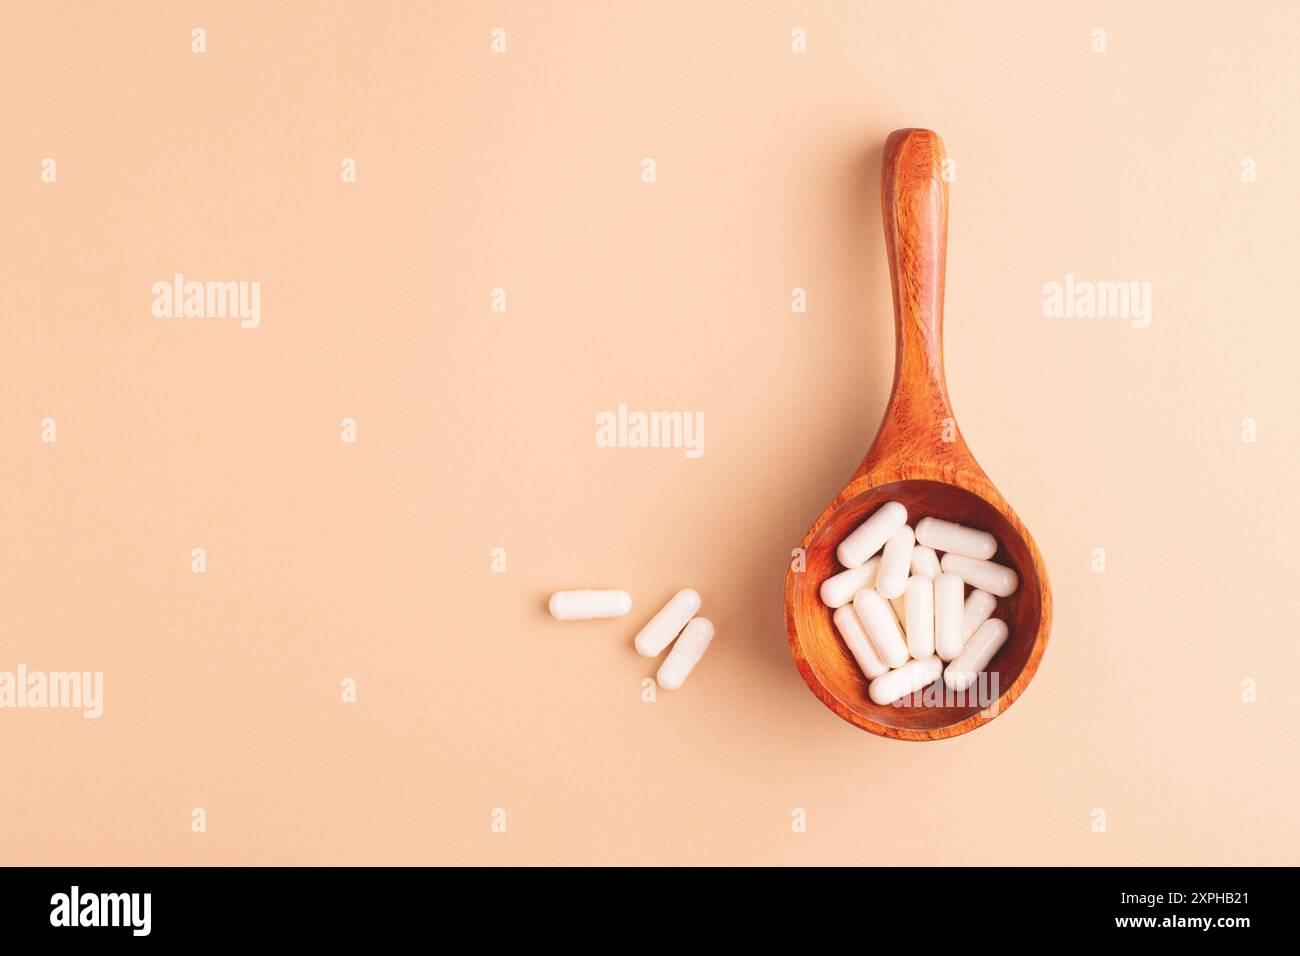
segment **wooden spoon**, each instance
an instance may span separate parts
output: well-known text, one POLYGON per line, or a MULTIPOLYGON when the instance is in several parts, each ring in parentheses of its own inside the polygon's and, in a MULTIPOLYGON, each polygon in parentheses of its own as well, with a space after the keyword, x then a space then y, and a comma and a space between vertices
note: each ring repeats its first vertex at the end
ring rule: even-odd
POLYGON ((882 207, 895 310, 896 356, 892 392, 874 443, 854 476, 814 524, 803 540, 806 570, 789 572, 786 585, 786 620, 793 657, 805 681, 828 708, 857 727, 898 740, 931 740, 952 737, 979 727, 1006 709, 1031 681, 1045 649, 1050 629, 1052 604, 1046 571, 1034 540, 972 456, 956 425, 947 394, 942 355, 942 322, 947 223, 947 186, 942 177, 943 147, 940 137, 930 130, 906 129, 892 132, 885 146, 882 174, 882 207), (991 532, 1000 545, 993 561, 1014 567, 1021 581, 1015 595, 998 600, 994 614, 1009 624, 1009 637, 987 668, 990 695, 958 706, 879 706, 868 698, 868 682, 833 626, 831 611, 819 599, 821 582, 841 569, 834 556, 839 542, 881 505, 893 499, 907 506, 909 524, 931 515, 991 532))

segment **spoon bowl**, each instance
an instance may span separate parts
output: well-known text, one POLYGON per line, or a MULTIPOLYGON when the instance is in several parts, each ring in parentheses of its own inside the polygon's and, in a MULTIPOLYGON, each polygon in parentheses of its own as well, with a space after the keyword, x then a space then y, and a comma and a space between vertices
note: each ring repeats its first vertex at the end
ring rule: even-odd
POLYGON ((1050 633, 1052 604, 1045 566, 1033 538, 974 459, 959 431, 948 399, 942 359, 942 311, 947 219, 947 187, 942 175, 943 146, 937 133, 911 128, 894 132, 887 141, 882 172, 882 205, 895 308, 896 356, 893 389, 874 443, 854 476, 809 530, 803 541, 804 570, 791 569, 787 577, 785 609, 791 650, 800 673, 815 695, 840 717, 871 733, 902 740, 935 740, 963 734, 995 718, 1019 696, 1036 672, 1050 633), (835 555, 840 541, 887 501, 900 501, 907 509, 910 525, 929 515, 993 533, 999 545, 993 561, 1015 568, 1020 586, 1010 597, 998 599, 994 615, 1008 623, 1009 635, 976 688, 960 699, 929 690, 937 699, 927 706, 878 705, 869 700, 868 682, 833 625, 832 611, 819 600, 820 584, 841 569, 835 555))

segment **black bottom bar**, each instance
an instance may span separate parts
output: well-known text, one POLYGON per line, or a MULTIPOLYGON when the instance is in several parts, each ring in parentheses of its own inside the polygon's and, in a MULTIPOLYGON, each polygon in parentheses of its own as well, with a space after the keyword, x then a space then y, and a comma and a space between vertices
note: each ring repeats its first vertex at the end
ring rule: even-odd
POLYGON ((993 944, 1021 939, 1049 943, 1101 938, 1182 944, 1197 938, 1220 945, 1251 941, 1258 930, 1277 934, 1289 924, 1282 911, 1292 894, 1295 870, 1170 868, 1042 869, 947 868, 792 870, 546 870, 155 868, 41 868, 0 870, 0 920, 5 940, 90 945, 158 940, 168 944, 318 939, 325 943, 401 941, 415 931, 472 930, 491 942, 513 933, 531 933, 530 943, 583 938, 586 933, 621 926, 629 933, 696 942, 722 935, 733 943, 747 939, 770 942, 774 932, 867 942, 880 929, 919 930, 924 939, 993 944))

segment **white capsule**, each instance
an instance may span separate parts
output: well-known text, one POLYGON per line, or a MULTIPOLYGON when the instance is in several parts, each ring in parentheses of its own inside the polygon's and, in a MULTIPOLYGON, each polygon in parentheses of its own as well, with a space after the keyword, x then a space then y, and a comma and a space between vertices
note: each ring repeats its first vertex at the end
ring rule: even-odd
POLYGON ((849 604, 859 590, 874 586, 876 571, 879 562, 879 558, 872 558, 861 566, 843 571, 826 579, 821 586, 820 595, 822 602, 830 608, 838 608, 849 604))
POLYGON ((550 598, 548 607, 551 614, 556 620, 565 621, 587 620, 599 618, 617 618, 625 615, 631 610, 632 600, 627 592, 620 590, 571 590, 555 592, 550 598))
POLYGON ((907 509, 899 502, 891 501, 881 506, 865 521, 841 541, 837 550, 837 559, 846 568, 857 568, 879 551, 892 534, 905 524, 907 519, 907 509))
POLYGON ((991 559, 997 550, 997 543, 993 534, 932 517, 921 519, 916 528, 916 537, 919 542, 940 552, 948 552, 983 560, 991 559))
POLYGON ((936 656, 919 660, 913 660, 898 668, 873 680, 869 687, 869 695, 872 701, 879 705, 887 705, 906 695, 920 690, 938 679, 943 669, 943 662, 936 656))
POLYGON ((876 590, 864 589, 854 598, 853 606, 879 657, 888 667, 899 667, 909 659, 907 647, 893 610, 876 590))
POLYGON ((996 598, 988 592, 974 588, 966 599, 964 607, 962 631, 963 635, 963 641, 968 641, 976 631, 992 614, 996 606, 996 598))
POLYGON ((695 614, 699 611, 701 604, 700 594, 692 589, 681 589, 670 600, 641 630, 635 638, 635 647, 638 653, 646 657, 655 657, 674 640, 695 614))
POLYGON ((999 597, 1007 597, 1014 593, 1018 586, 1018 577, 1015 571, 1008 567, 988 561, 976 559, 948 552, 942 557, 941 565, 944 572, 957 574, 966 583, 975 588, 981 589, 999 597))
POLYGON ((931 581, 941 573, 941 568, 939 560, 934 550, 928 547, 917 545, 912 551, 911 574, 922 576, 931 581))
POLYGON ((873 679, 890 670, 880 659, 869 639, 852 605, 845 605, 837 609, 832 617, 837 629, 861 670, 868 679, 873 679))
POLYGON ((944 661, 952 660, 960 654, 964 643, 962 631, 964 584, 959 576, 949 573, 941 573, 933 582, 935 632, 934 636, 936 653, 944 661))
POLYGON ((891 535, 884 547, 878 567, 875 588, 885 597, 891 599, 901 596, 904 592, 911 565, 911 557, 914 545, 914 534, 910 526, 905 525, 891 535))
POLYGON ((1009 633, 1007 625, 1001 619, 993 618, 984 622, 970 640, 960 655, 950 663, 944 673, 944 680, 948 687, 955 691, 964 691, 974 683, 980 672, 984 670, 1004 643, 1009 633))
POLYGON ((913 658, 923 659, 934 655, 934 598, 933 583, 928 579, 919 575, 913 575, 907 582, 905 596, 906 625, 905 630, 909 652, 913 658))
POLYGON ((889 604, 904 635, 906 638, 906 619, 905 602, 904 597, 889 599, 889 604))
POLYGON ((678 689, 702 657, 714 636, 714 626, 707 618, 695 617, 685 627, 657 672, 656 678, 660 687, 671 690, 678 689))

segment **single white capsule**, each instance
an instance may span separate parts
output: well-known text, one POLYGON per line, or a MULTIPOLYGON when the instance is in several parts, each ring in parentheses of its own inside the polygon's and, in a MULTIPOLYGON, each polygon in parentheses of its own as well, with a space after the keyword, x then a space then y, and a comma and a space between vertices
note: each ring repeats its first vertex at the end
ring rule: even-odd
POLYGON ((859 567, 880 550, 891 535, 907 522, 907 509, 899 502, 891 501, 881 506, 865 521, 841 541, 837 550, 837 559, 846 569, 859 567))
POLYGON ((967 644, 960 656, 950 663, 944 673, 944 680, 948 687, 955 691, 964 691, 974 683, 980 672, 984 670, 1004 643, 1009 633, 1007 625, 1001 619, 993 618, 984 622, 967 644))
POLYGON ((949 552, 977 559, 986 560, 993 557, 997 549, 997 543, 993 534, 932 517, 921 519, 916 528, 917 541, 940 552, 949 552))
POLYGON ((627 592, 620 590, 570 590, 555 592, 551 597, 548 605, 550 613, 555 620, 564 621, 589 620, 599 618, 617 618, 625 615, 631 610, 632 600, 627 592))
POLYGON ((889 667, 898 667, 906 663, 909 658, 907 647, 893 610, 876 590, 864 589, 854 598, 853 606, 880 659, 889 667))
POLYGON ((891 535, 884 547, 878 567, 875 588, 885 597, 891 599, 900 597, 904 592, 911 565, 911 557, 914 546, 914 535, 911 526, 904 525, 891 535))
POLYGON ((906 637, 906 621, 905 598, 901 596, 897 598, 889 599, 890 606, 903 632, 906 637))
POLYGON ((1014 593, 1018 586, 1018 577, 1015 571, 1008 567, 988 561, 975 559, 952 553, 946 553, 940 562, 943 572, 957 574, 967 584, 1000 597, 1007 597, 1014 593))
POLYGON ((963 641, 968 641, 976 631, 992 614, 996 606, 996 598, 988 592, 974 588, 966 599, 964 607, 962 631, 963 635, 963 641))
POLYGON ((833 616, 834 624, 864 675, 870 680, 887 672, 889 668, 881 661, 870 641, 854 609, 850 604, 837 608, 833 616))
POLYGON ((848 605, 859 590, 874 586, 876 571, 879 562, 879 558, 872 558, 859 567, 846 570, 826 579, 820 587, 820 596, 823 603, 833 609, 848 605))
POLYGON ((898 668, 873 680, 869 687, 869 695, 872 701, 879 705, 888 705, 902 697, 920 690, 932 683, 941 676, 944 663, 937 657, 930 657, 919 660, 913 660, 898 668))
POLYGON ((958 575, 943 572, 933 582, 935 632, 934 636, 936 653, 943 661, 950 661, 960 654, 964 643, 962 631, 964 583, 958 575))
POLYGON ((635 638, 635 647, 638 653, 646 657, 655 657, 674 640, 701 607, 701 596, 693 589, 681 589, 670 600, 641 630, 635 638))
POLYGON ((670 690, 678 689, 705 653, 715 633, 714 625, 706 618, 696 616, 685 627, 657 672, 656 678, 660 687, 670 690))
POLYGON ((941 573, 941 568, 939 560, 934 550, 928 547, 917 545, 912 551, 911 574, 922 576, 931 581, 941 573))
POLYGON ((935 648, 934 633, 934 598, 933 583, 922 575, 914 575, 909 578, 906 586, 905 599, 906 624, 905 629, 909 652, 913 658, 922 659, 932 656, 935 648))

